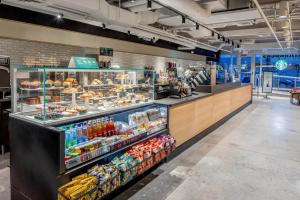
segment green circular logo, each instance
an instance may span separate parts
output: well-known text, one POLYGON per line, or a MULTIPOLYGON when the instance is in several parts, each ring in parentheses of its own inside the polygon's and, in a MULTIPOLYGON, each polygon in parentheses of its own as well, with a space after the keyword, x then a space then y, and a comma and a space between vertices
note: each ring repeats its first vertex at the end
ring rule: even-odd
POLYGON ((284 60, 279 60, 275 63, 275 67, 279 70, 283 70, 287 68, 288 67, 288 63, 284 60))

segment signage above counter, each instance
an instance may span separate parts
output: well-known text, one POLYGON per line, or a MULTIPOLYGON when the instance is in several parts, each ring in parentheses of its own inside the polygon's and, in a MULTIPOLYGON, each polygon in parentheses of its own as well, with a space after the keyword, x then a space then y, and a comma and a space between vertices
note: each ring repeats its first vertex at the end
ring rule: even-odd
POLYGON ((85 57, 79 57, 73 56, 71 59, 68 67, 70 68, 74 68, 91 69, 98 69, 99 67, 97 60, 95 58, 85 57))

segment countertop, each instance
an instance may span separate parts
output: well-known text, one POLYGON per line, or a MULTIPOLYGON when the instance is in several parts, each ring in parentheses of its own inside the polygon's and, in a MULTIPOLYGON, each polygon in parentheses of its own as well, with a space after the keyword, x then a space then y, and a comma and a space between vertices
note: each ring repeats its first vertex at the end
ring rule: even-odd
POLYGON ((189 102, 203 98, 216 94, 239 88, 251 85, 252 84, 233 83, 235 84, 230 83, 228 84, 223 84, 215 86, 212 86, 218 89, 213 89, 213 93, 201 92, 200 91, 198 95, 194 95, 187 97, 179 99, 170 98, 166 98, 158 100, 155 100, 155 104, 156 103, 169 106, 173 106, 189 102))
POLYGON ((198 95, 194 95, 187 97, 179 99, 170 98, 166 98, 158 100, 155 100, 155 104, 156 103, 169 106, 174 106, 180 104, 185 103, 196 100, 207 97, 213 95, 210 93, 199 93, 198 95))

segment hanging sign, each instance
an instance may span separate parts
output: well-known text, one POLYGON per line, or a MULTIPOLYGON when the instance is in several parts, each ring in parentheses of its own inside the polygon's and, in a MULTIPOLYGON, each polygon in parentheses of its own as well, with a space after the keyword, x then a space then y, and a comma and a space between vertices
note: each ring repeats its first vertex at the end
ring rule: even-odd
POLYGON ((97 58, 83 57, 77 57, 73 56, 71 59, 69 64, 69 68, 74 68, 91 69, 98 69, 99 67, 98 63, 96 59, 97 58))
POLYGON ((262 92, 265 93, 272 93, 273 79, 273 73, 271 72, 263 72, 263 83, 262 92))

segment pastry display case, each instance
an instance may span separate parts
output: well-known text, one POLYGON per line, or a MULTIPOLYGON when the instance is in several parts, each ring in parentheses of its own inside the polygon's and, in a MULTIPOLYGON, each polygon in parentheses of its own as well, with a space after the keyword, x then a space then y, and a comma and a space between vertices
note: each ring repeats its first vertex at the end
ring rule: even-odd
POLYGON ((148 104, 152 102, 154 98, 154 72, 149 70, 137 69, 84 69, 56 67, 34 67, 23 66, 13 68, 12 76, 13 94, 13 112, 22 117, 40 124, 54 124, 58 121, 68 122, 79 119, 85 116, 95 116, 106 112, 148 104))
MULTIPOLYGON (((12 149, 11 154, 11 171, 12 199, 28 199, 24 197, 32 199, 70 199, 70 196, 62 189, 75 177, 98 165, 105 165, 113 160, 111 159, 130 152, 138 147, 139 151, 147 150, 157 145, 163 154, 157 155, 157 149, 153 149, 153 153, 146 151, 152 155, 150 161, 153 163, 147 167, 141 168, 140 173, 163 161, 170 152, 165 143, 166 139, 170 138, 168 128, 168 106, 152 102, 146 105, 144 104, 134 108, 128 107, 121 110, 114 110, 94 116, 85 115, 70 122, 58 121, 53 125, 45 124, 39 125, 33 120, 29 120, 17 113, 10 115, 11 145, 12 149)), ((83 190, 80 196, 84 195, 88 190, 83 190)), ((102 190, 97 190, 99 197, 105 195, 98 192, 102 190)), ((125 185, 128 181, 124 180, 121 185, 125 185)), ((145 165, 136 163, 136 165, 141 167, 145 165)))

